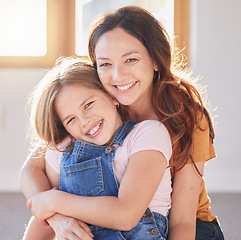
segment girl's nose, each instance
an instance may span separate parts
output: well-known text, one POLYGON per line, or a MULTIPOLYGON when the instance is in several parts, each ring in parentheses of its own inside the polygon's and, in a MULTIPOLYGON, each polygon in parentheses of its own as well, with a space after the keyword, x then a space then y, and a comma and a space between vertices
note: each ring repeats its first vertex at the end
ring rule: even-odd
POLYGON ((87 127, 90 121, 90 116, 89 116, 86 114, 80 114, 79 117, 80 124, 82 128, 83 128, 87 127))

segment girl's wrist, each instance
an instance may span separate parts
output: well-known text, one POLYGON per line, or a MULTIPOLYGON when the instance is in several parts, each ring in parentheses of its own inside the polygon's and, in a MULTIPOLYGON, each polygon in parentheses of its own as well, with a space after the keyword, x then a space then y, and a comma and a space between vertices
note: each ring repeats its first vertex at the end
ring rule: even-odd
POLYGON ((55 189, 51 189, 49 193, 50 193, 49 204, 50 211, 55 212, 56 214, 57 210, 58 203, 61 198, 57 197, 59 196, 59 192, 62 192, 60 191, 55 189))

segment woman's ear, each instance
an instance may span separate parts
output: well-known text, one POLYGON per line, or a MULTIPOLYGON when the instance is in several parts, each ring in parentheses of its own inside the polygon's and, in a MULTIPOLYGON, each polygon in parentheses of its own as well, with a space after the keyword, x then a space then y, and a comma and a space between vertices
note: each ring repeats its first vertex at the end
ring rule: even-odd
POLYGON ((119 104, 119 103, 116 98, 112 98, 112 99, 114 103, 118 108, 119 104))
POLYGON ((158 71, 159 69, 157 64, 156 63, 155 61, 154 64, 154 71, 158 71))

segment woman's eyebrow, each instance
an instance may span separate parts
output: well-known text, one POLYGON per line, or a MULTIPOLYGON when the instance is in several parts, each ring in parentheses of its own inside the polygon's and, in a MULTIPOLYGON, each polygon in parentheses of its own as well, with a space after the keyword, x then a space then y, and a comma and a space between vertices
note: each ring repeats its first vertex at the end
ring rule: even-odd
MULTIPOLYGON (((125 57, 130 55, 133 54, 139 54, 139 52, 137 51, 130 51, 125 53, 120 57, 125 57)), ((109 58, 107 57, 98 57, 97 60, 109 60, 109 58)))
POLYGON ((130 51, 128 52, 123 54, 122 57, 124 57, 128 56, 132 54, 138 54, 138 52, 136 51, 130 51))

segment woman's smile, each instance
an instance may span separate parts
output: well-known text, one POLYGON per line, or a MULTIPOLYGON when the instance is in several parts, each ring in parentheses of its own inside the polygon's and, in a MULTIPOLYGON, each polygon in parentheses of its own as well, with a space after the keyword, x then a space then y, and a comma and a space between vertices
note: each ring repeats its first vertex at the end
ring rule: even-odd
POLYGON ((134 86, 136 85, 137 81, 127 84, 123 85, 115 85, 116 88, 122 92, 130 89, 134 86))
POLYGON ((107 92, 116 98, 121 104, 131 106, 137 106, 138 108, 144 104, 148 104, 150 109, 154 72, 157 68, 155 63, 145 46, 133 36, 120 28, 116 28, 106 32, 98 39, 95 49, 95 53, 97 61, 97 70, 100 79, 107 92))

